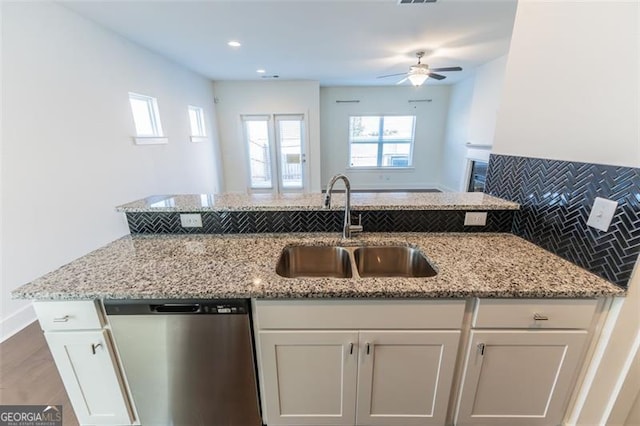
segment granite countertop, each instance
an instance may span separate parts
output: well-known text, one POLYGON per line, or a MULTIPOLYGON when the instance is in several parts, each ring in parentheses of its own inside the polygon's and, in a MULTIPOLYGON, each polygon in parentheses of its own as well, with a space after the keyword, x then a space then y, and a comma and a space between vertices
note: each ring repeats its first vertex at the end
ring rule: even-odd
POLYGON ((508 234, 410 234, 365 234, 343 241, 335 234, 190 235, 125 236, 42 277, 13 291, 13 298, 61 300, 161 298, 175 299, 188 298, 440 298, 499 297, 585 298, 625 294, 624 290, 518 237, 508 234), (275 265, 283 247, 294 244, 355 246, 360 245, 407 245, 418 248, 426 255, 438 272, 437 276, 428 278, 282 278, 275 273, 275 265))
MULTIPOLYGON (((193 212, 216 211, 282 211, 319 210, 323 208, 324 194, 319 193, 307 194, 297 193, 279 194, 265 193, 243 194, 226 193, 213 195, 208 194, 156 195, 116 207, 117 211, 130 213, 141 212, 193 212)), ((518 210, 519 204, 482 193, 455 193, 407 192, 356 192, 351 194, 352 209, 359 210, 518 210)), ((333 195, 332 210, 340 210, 344 208, 344 193, 337 193, 333 195)))

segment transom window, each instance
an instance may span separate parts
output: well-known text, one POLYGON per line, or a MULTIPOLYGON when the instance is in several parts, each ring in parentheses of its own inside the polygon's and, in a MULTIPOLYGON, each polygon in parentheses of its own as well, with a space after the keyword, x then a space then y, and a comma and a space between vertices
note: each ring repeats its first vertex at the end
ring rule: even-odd
POLYGON ((203 108, 195 106, 189 105, 188 108, 190 122, 191 132, 191 136, 198 137, 207 137, 206 133, 204 119, 204 112, 203 108))
POLYGON ((356 168, 360 167, 367 168, 376 167, 399 168, 412 166, 412 157, 415 127, 415 116, 351 116, 349 124, 350 166, 356 168))
POLYGON ((134 120, 137 137, 161 137, 163 134, 158 107, 157 98, 129 92, 129 98, 134 120))

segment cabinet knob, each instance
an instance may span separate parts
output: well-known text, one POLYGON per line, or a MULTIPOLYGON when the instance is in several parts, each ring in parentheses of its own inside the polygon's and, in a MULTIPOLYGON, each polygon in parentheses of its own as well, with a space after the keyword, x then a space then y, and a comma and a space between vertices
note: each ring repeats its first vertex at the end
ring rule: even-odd
POLYGON ((53 321, 55 323, 61 323, 68 322, 69 318, 70 318, 69 315, 66 315, 62 317, 54 318, 53 321))
POLYGON ((94 355, 96 354, 96 349, 102 346, 101 342, 96 344, 92 344, 91 347, 93 356, 94 355))
POLYGON ((549 320, 548 316, 543 315, 538 313, 534 313, 533 315, 533 319, 536 321, 545 321, 549 320))

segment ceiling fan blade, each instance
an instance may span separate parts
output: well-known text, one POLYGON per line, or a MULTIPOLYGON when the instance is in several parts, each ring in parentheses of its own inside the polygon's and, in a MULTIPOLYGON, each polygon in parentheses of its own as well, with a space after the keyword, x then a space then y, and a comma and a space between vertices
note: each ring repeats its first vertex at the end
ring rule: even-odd
POLYGON ((404 72, 406 73, 401 73, 386 75, 375 77, 379 79, 380 78, 394 77, 395 76, 405 75, 408 73, 404 72))
POLYGON ((396 85, 399 85, 403 83, 408 80, 408 76, 404 78, 397 82, 396 85))
POLYGON ((462 71, 462 68, 460 67, 445 67, 441 68, 430 68, 430 71, 442 72, 453 71, 462 71))
POLYGON ((430 72, 429 74, 429 78, 433 78, 437 80, 442 80, 446 78, 446 76, 430 72))

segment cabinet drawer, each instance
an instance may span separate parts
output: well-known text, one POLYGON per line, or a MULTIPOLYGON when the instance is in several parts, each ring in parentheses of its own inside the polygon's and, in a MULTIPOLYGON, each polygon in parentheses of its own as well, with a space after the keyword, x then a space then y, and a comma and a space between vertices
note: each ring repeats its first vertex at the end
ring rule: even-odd
POLYGON ((257 322, 259 329, 457 329, 461 327, 466 304, 466 300, 305 300, 257 300, 255 304, 257 322))
POLYGON ((33 304, 42 329, 46 331, 73 330, 82 330, 101 329, 104 323, 97 304, 95 301, 40 301, 33 304))
POLYGON ((576 329, 588 329, 598 306, 598 300, 588 299, 584 300, 570 299, 545 300, 541 299, 518 300, 500 299, 479 299, 473 321, 473 328, 528 328, 549 329, 553 328, 576 329))

